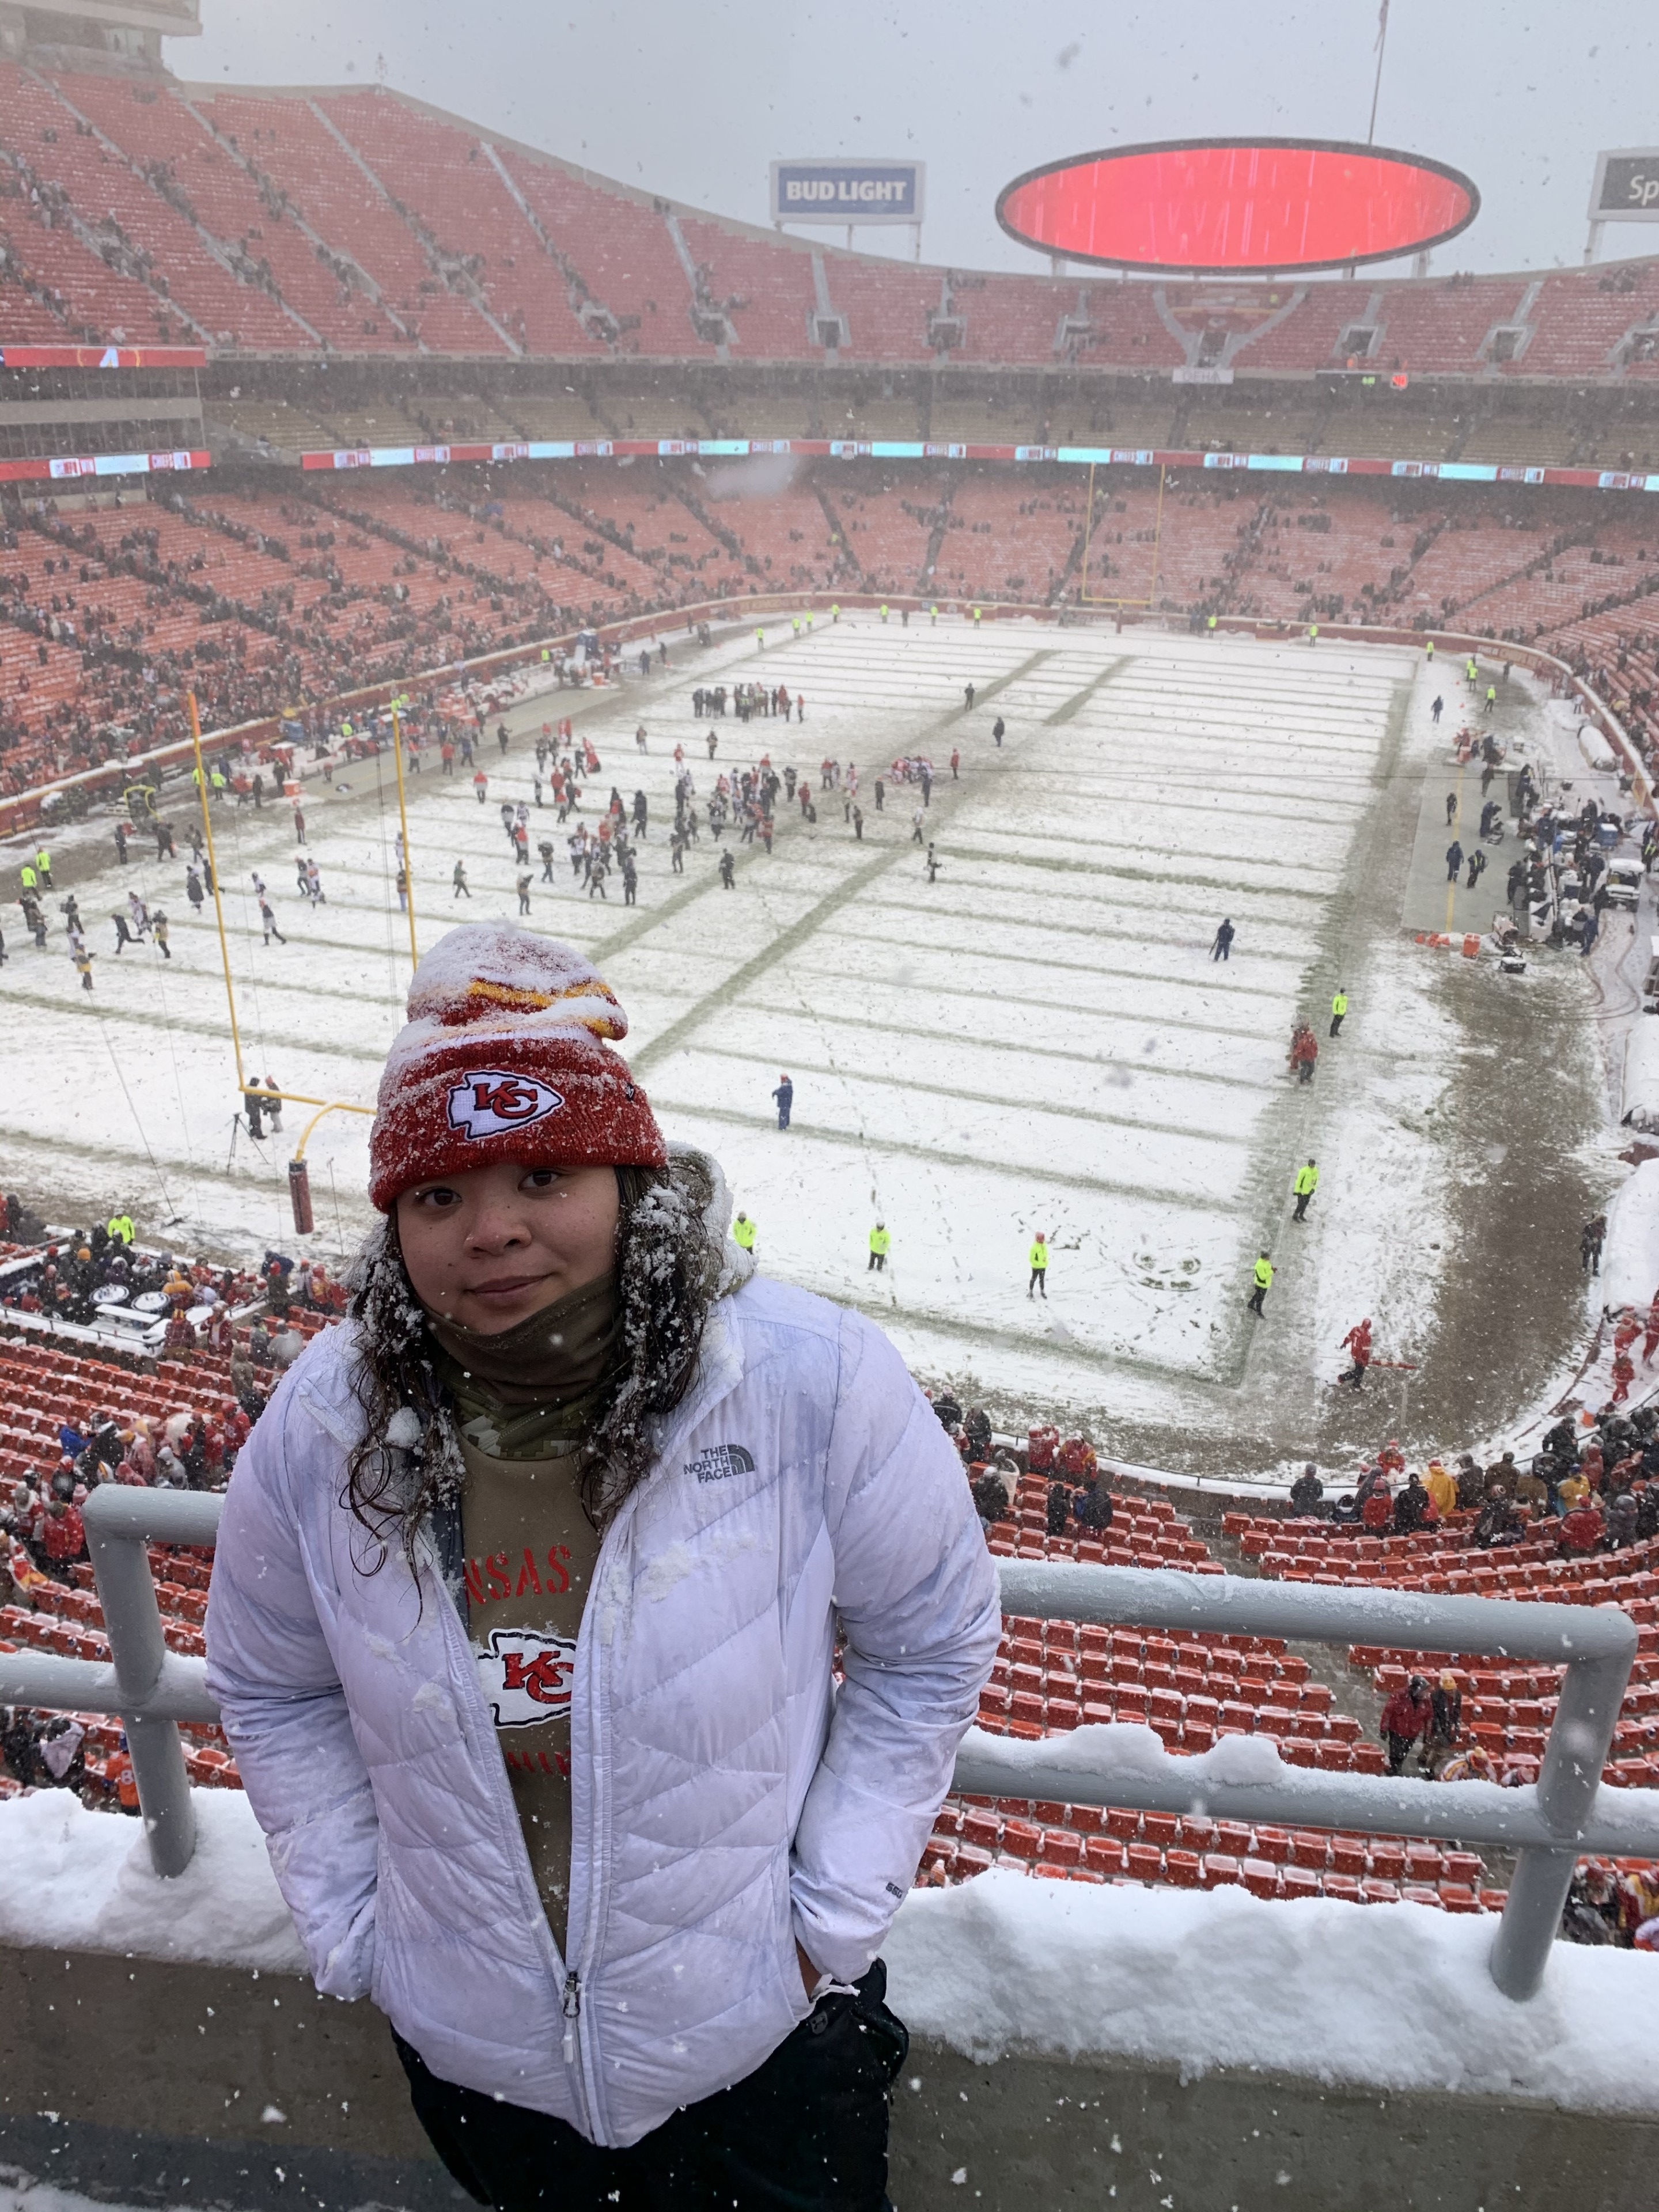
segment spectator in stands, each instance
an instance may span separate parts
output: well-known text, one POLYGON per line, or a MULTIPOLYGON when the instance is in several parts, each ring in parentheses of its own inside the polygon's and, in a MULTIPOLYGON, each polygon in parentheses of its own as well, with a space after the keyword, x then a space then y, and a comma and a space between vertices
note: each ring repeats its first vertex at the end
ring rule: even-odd
POLYGON ((1431 1720, 1424 1739, 1423 1766, 1425 1772, 1433 1772, 1437 1765, 1455 1753, 1462 1731, 1462 1698, 1455 1674, 1449 1669, 1442 1672, 1431 1694, 1431 1720))
POLYGON ((42 1548, 46 1570, 58 1582, 73 1583, 73 1565, 87 1556, 84 1524, 80 1509, 80 1500, 84 1495, 68 1470, 61 1470, 53 1479, 42 1532, 42 1548))
POLYGON ((1424 1479, 1424 1486, 1441 1521, 1447 1522, 1457 1509, 1459 1502, 1458 1486, 1440 1459, 1437 1458, 1431 1461, 1424 1479))
POLYGON ((1319 1511, 1324 1494, 1323 1486, 1314 1462, 1308 1462, 1290 1489, 1289 1503, 1293 1514, 1300 1516, 1314 1515, 1319 1511))
POLYGON ((1504 1450, 1498 1460, 1487 1467, 1485 1475, 1485 1489, 1489 1493, 1495 1490, 1501 1491, 1506 1498, 1513 1498, 1517 1493, 1520 1474, 1511 1450, 1504 1450))
POLYGON ((0 1708, 0 1753, 9 1773, 27 1789, 40 1785, 41 1771, 38 1756, 39 1727, 26 1711, 20 1707, 0 1708))
POLYGON ((1473 1454, 1466 1452, 1460 1455, 1455 1475, 1457 1507, 1464 1510, 1478 1509, 1485 1492, 1485 1474, 1473 1454))
POLYGON ((988 1467, 981 1469, 972 1480, 971 1492, 975 1510, 988 1538, 994 1523, 1012 1517, 1009 1487, 1002 1472, 988 1467))
POLYGON ((1395 1533, 1409 1534, 1438 1521, 1437 1511, 1414 1469, 1394 1502, 1393 1522, 1395 1533))
POLYGON ((1559 1540, 1563 1552, 1571 1555, 1585 1555, 1601 1548, 1607 1532, 1601 1511, 1594 1498, 1586 1498, 1566 1513, 1561 1522, 1559 1540))
POLYGON ((742 2202, 880 2203, 890 2087, 906 2039, 884 2004, 878 1947, 910 1882, 994 1660, 1001 1626, 995 1584, 958 1463, 895 1353, 869 1322, 757 1279, 724 1232, 712 1165, 664 1144, 645 1098, 603 1038, 626 1033, 621 1008, 574 949, 477 925, 444 938, 411 987, 424 1015, 394 1045, 371 1139, 372 1198, 387 1218, 361 1258, 352 1331, 327 1331, 240 1459, 222 1522, 207 1626, 210 1685, 324 1993, 380 1996, 392 2012, 418 2117, 482 2202, 518 2203, 549 2171, 570 2203, 715 2202, 742 2159, 742 2202), (476 1577, 501 1541, 562 1564, 563 1587, 475 1605, 476 1653, 457 1640, 426 1533, 435 1525, 476 1577), (489 1040, 489 1063, 558 1093, 568 1110, 496 1131, 457 1132, 447 1114, 453 1076, 489 1040), (604 1528, 657 1599, 623 1633, 601 1603, 581 1616, 604 1528), (379 1757, 431 1731, 434 1696, 486 1729, 493 1698, 501 1749, 379 1757), (730 1553, 716 1574, 679 1571, 714 1510, 730 1553), (793 1778, 775 1758, 788 1715, 815 1712, 793 1778), (570 1713, 570 1650, 606 1654, 570 1713), (591 1790, 589 1763, 607 1779, 604 1817, 572 1825, 591 1790), (502 1756, 525 1836, 501 1834, 502 1756), (623 1882, 653 1934, 641 1951, 619 1905, 623 1882), (842 1686, 830 1705, 830 1654, 837 1620, 845 1634, 842 1686))
POLYGON ((37 1745, 39 1767, 44 1771, 40 1778, 53 1785, 78 1791, 86 1782, 85 1729, 82 1723, 68 1714, 59 1713, 48 1723, 37 1745))
POLYGON ((1073 1496, 1073 1512, 1079 1529, 1090 1537, 1101 1538, 1111 1526, 1115 1512, 1115 1501, 1106 1487, 1103 1475, 1097 1472, 1087 1476, 1082 1486, 1073 1496))
POLYGON ((1414 1674, 1385 1704, 1380 1718, 1380 1734, 1387 1753, 1389 1772, 1396 1775, 1402 1772, 1413 1745, 1425 1737, 1432 1719, 1432 1705, 1427 1685, 1421 1676, 1414 1674))
POLYGON ((1522 1542, 1526 1532, 1508 1495, 1501 1487, 1489 1491, 1478 1515, 1474 1531, 1474 1543, 1483 1548, 1493 1548, 1522 1542))

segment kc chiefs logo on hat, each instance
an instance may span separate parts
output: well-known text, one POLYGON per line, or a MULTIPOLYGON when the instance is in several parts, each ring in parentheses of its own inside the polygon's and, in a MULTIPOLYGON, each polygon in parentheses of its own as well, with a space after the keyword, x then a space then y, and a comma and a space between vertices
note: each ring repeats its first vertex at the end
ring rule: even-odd
POLYGON ((488 1069, 468 1072, 449 1087, 448 1117, 451 1127, 463 1130, 471 1141, 527 1127, 564 1108, 563 1096, 534 1078, 488 1069))

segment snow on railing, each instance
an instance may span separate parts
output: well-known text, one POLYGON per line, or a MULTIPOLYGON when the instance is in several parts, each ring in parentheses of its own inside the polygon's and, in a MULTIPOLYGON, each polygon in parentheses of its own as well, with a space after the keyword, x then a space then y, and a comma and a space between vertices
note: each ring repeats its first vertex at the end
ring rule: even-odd
MULTIPOLYGON (((1499 1656, 1565 1667, 1537 1784, 1515 1788, 1330 1772, 1287 1766, 1267 1740, 1228 1736, 1201 1756, 1172 1756, 1146 1728, 1093 1725, 1033 1741, 969 1730, 959 1753, 951 1789, 960 1794, 1107 1805, 1363 1833, 1458 1840, 1516 1851, 1516 1869, 1489 1961, 1498 1988, 1517 2001, 1531 1997, 1540 1984, 1577 1857, 1585 1851, 1659 1857, 1659 1791, 1601 1791, 1601 1776, 1638 1643, 1637 1627, 1620 1609, 1275 1582, 1064 1562, 997 1561, 1004 1614, 1328 1644, 1499 1656)), ((106 1486, 94 1492, 84 1509, 89 1552, 113 1657, 109 1664, 38 1652, 0 1653, 0 1699, 31 1707, 119 1714, 125 1729, 155 1872, 176 1876, 193 1856, 196 1827, 178 1722, 216 1720, 203 1661, 167 1650, 147 1547, 151 1543, 212 1547, 222 1506, 221 1497, 106 1486)))
POLYGON ((1506 1656, 1566 1668, 1537 1784, 1512 1790, 1480 1783, 1436 1784, 1287 1767, 1267 1742, 1230 1737, 1199 1758, 1170 1756, 1150 1729, 1091 1727, 1034 1741, 970 1731, 959 1753, 952 1787, 957 1793, 1127 1807, 1350 1832, 1445 1838, 1516 1850, 1516 1868, 1490 1960, 1493 1979, 1506 1996, 1524 2001, 1539 1989, 1578 1856, 1588 1850, 1659 1856, 1659 1792, 1601 1792, 1601 1779, 1638 1640, 1636 1626, 1620 1608, 1524 1602, 1056 1562, 998 1561, 1004 1614, 1335 1644, 1382 1644, 1396 1649, 1506 1656))
POLYGON ((205 1661, 167 1650, 147 1545, 213 1547, 223 1500, 218 1496, 106 1485, 92 1492, 82 1508, 88 1545, 112 1656, 109 1663, 37 1652, 0 1653, 0 1700, 31 1707, 119 1715, 123 1723, 155 1872, 164 1878, 181 1873, 194 1854, 196 1826, 179 1722, 216 1722, 218 1710, 205 1685, 205 1661))

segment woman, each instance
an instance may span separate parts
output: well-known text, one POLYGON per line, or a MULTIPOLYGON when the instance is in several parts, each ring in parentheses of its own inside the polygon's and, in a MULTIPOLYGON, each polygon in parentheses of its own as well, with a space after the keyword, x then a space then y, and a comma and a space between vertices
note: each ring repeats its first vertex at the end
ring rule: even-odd
POLYGON ((711 1163, 667 1149, 643 1093, 609 1042, 627 1030, 618 1003, 580 954, 503 925, 453 930, 420 964, 380 1087, 369 1195, 386 1218, 360 1257, 349 1325, 317 1337, 284 1380, 240 1455, 227 1498, 208 1620, 209 1680, 321 1991, 374 1999, 392 2018, 419 2118, 457 2179, 504 2212, 539 2205, 878 2207, 884 2201, 887 2088, 906 2039, 884 2005, 879 1943, 912 1879, 1000 1629, 992 1571, 957 1457, 890 1345, 861 1317, 761 1279, 725 1235, 728 1201, 711 1163))

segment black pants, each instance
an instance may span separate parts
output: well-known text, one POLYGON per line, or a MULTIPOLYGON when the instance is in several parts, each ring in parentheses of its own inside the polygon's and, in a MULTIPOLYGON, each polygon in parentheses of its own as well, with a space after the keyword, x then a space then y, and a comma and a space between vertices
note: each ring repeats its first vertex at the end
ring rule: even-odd
POLYGON ((908 2033, 884 2004, 885 1966, 878 1960, 851 1996, 827 1995, 757 2070, 732 2087, 678 2111, 625 2151, 597 2148, 564 2122, 440 2080, 402 2039, 393 2038, 409 2078, 416 2114, 452 2176, 476 2199, 502 2212, 884 2212, 890 2088, 908 2051, 908 2033))
POLYGON ((1266 1316, 1264 1304, 1267 1286, 1259 1285, 1255 1288, 1247 1302, 1247 1305, 1259 1316, 1266 1316))
POLYGON ((1334 1037, 1340 1035, 1342 1023, 1345 1018, 1343 1014, 1333 1014, 1328 1033, 1330 1036, 1334 1037))
POLYGON ((1297 1194, 1293 1218, 1297 1221, 1305 1221, 1308 1205, 1313 1194, 1310 1193, 1297 1194))

